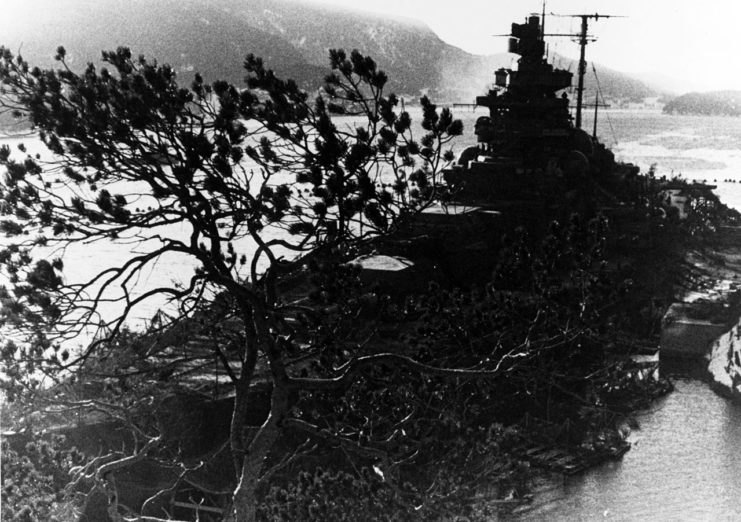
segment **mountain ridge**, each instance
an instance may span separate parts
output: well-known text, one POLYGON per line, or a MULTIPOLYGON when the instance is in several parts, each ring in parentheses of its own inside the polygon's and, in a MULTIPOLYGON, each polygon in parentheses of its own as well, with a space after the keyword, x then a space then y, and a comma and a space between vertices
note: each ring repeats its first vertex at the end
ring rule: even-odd
MULTIPOLYGON (((470 101, 485 91, 497 68, 510 65, 516 56, 505 53, 473 55, 445 42, 423 23, 409 19, 391 20, 381 15, 303 1, 275 0, 159 0, 155 3, 144 0, 119 1, 115 0, 68 0, 61 9, 58 3, 45 0, 27 0, 13 20, 0 20, 0 32, 6 40, 0 42, 14 50, 20 47, 25 58, 34 65, 53 66, 52 56, 58 45, 65 45, 73 68, 81 68, 89 61, 99 61, 101 51, 124 45, 132 48, 133 52, 171 64, 186 84, 198 71, 208 80, 222 79, 241 84, 245 73, 241 67, 245 54, 252 53, 259 56, 280 75, 293 78, 304 88, 317 89, 328 70, 328 48, 356 49, 374 58, 389 75, 389 88, 402 96, 415 97, 425 93, 445 102, 470 101)), ((625 75, 603 69, 603 95, 608 98, 635 98, 653 95, 655 91, 643 83, 625 75)), ((594 90, 589 74, 586 79, 587 95, 594 90)))

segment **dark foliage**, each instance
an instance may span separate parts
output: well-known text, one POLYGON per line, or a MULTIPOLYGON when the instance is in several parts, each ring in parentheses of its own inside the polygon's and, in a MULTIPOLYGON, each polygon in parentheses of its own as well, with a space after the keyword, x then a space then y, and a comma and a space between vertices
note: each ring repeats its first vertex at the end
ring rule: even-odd
MULTIPOLYGON (((70 479, 69 470, 83 462, 83 456, 75 450, 64 449, 64 440, 57 435, 50 438, 39 438, 37 442, 28 442, 23 449, 12 449, 10 440, 2 439, 2 519, 11 522, 64 522, 75 516, 76 504, 74 497, 67 495, 65 487, 70 479)), ((23 436, 15 436, 20 440, 23 436)))

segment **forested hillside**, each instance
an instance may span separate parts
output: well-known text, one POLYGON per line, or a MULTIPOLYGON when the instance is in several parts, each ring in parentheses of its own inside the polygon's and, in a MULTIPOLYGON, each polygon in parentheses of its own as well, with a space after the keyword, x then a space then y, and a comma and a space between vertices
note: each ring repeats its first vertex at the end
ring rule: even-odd
POLYGON ((688 114, 711 115, 720 115, 737 116, 741 115, 741 91, 716 91, 703 93, 693 92, 685 94, 676 98, 665 105, 663 112, 669 114, 688 114))
MULTIPOLYGON (((50 66, 57 46, 65 45, 71 66, 79 70, 89 61, 98 60, 102 49, 114 49, 120 45, 130 46, 135 54, 141 53, 172 65, 187 83, 198 70, 207 81, 219 78, 241 83, 243 74, 241 66, 246 54, 253 53, 264 58, 267 64, 282 76, 295 78, 304 88, 317 88, 328 65, 328 48, 356 49, 375 58, 391 79, 391 89, 413 98, 425 92, 442 102, 472 102, 475 96, 484 92, 496 68, 513 66, 517 55, 504 53, 505 42, 492 38, 492 55, 473 55, 444 42, 424 24, 410 19, 392 20, 375 15, 293 0, 130 0, 126 2, 115 0, 72 0, 62 3, 49 0, 30 0, 16 8, 13 17, 0 17, 0 43, 20 52, 31 63, 50 66)), ((633 99, 653 95, 654 91, 636 79, 598 67, 604 96, 610 99, 633 99)), ((587 96, 592 97, 593 76, 590 71, 586 78, 587 96)), ((561 67, 576 71, 576 65, 565 58, 559 60, 561 67)))

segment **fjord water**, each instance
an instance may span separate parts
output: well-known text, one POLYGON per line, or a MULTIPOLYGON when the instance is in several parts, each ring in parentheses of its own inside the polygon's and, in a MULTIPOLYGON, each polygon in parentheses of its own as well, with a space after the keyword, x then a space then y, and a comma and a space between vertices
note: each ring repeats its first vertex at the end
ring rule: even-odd
POLYGON ((722 521, 741 520, 741 405, 725 399, 716 394, 701 380, 689 378, 675 379, 676 390, 653 405, 651 409, 636 416, 640 427, 628 436, 633 446, 620 461, 606 463, 582 474, 564 479, 563 484, 537 494, 533 504, 513 515, 510 520, 535 521, 722 521))

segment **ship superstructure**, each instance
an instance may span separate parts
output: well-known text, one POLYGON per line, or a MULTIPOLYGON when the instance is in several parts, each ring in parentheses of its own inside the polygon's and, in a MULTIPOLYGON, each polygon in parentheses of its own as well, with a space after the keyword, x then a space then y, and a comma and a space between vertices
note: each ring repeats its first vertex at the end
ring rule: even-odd
POLYGON ((517 70, 502 68, 495 72, 495 87, 485 95, 477 97, 476 104, 488 108, 490 115, 479 118, 476 124, 476 134, 485 151, 500 154, 527 154, 535 152, 541 156, 547 148, 565 145, 564 140, 570 137, 573 126, 569 110, 569 100, 564 90, 571 86, 573 74, 567 70, 555 69, 545 58, 545 44, 540 16, 530 16, 525 24, 513 23, 509 47, 509 51, 520 55, 517 70))
POLYGON ((552 193, 558 186, 568 188, 591 171, 611 169, 615 156, 594 138, 581 129, 581 117, 584 73, 586 66, 583 55, 587 40, 587 19, 603 15, 569 15, 582 18, 582 32, 574 35, 545 34, 544 15, 530 15, 523 23, 513 23, 509 37, 509 51, 520 55, 516 68, 501 68, 494 72, 494 84, 487 94, 476 98, 476 106, 487 107, 490 114, 478 118, 474 127, 478 145, 464 150, 455 166, 445 173, 446 180, 457 194, 457 199, 481 201, 506 198, 528 198, 533 194, 552 193), (571 36, 576 38, 582 49, 578 78, 576 116, 570 115, 570 101, 566 90, 571 87, 574 74, 567 70, 555 68, 547 61, 545 36, 571 36))

